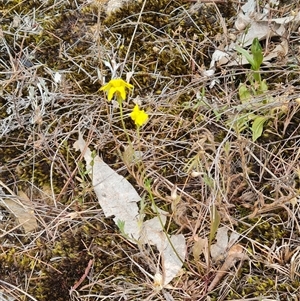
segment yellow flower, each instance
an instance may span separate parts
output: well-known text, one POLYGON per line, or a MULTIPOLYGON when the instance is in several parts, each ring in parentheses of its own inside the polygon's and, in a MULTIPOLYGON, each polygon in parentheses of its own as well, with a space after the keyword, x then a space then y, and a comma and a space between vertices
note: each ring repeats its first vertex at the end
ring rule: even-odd
POLYGON ((140 110, 138 106, 139 105, 135 105, 134 109, 133 110, 130 114, 130 116, 137 126, 139 126, 139 127, 146 123, 148 119, 148 115, 144 110, 140 110))
POLYGON ((109 102, 110 101, 111 101, 115 93, 117 97, 117 100, 121 100, 122 101, 126 99, 126 88, 130 90, 133 89, 133 85, 130 84, 119 78, 120 79, 111 79, 107 84, 102 87, 101 87, 100 91, 106 91, 108 95, 107 97, 109 102))

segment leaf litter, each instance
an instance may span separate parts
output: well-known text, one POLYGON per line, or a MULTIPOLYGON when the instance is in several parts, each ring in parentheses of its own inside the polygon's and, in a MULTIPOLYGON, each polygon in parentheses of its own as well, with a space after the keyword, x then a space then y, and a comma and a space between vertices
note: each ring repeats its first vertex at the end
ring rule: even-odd
POLYGON ((263 59, 263 64, 269 65, 271 60, 279 56, 285 56, 288 52, 289 49, 287 39, 286 37, 291 28, 297 28, 300 24, 300 13, 291 12, 290 16, 279 18, 269 18, 270 7, 267 5, 263 8, 262 12, 257 12, 257 3, 253 0, 248 0, 242 7, 241 11, 239 13, 235 22, 235 28, 238 32, 234 37, 229 45, 223 45, 223 49, 216 49, 212 56, 210 68, 205 72, 214 71, 216 65, 219 66, 236 66, 248 64, 247 59, 243 56, 238 56, 236 49, 239 46, 246 48, 251 45, 252 41, 257 37, 259 41, 268 40, 273 37, 280 37, 281 42, 275 46, 275 48, 268 52, 263 59))
POLYGON ((18 195, 14 194, 1 180, 0 183, 1 187, 0 188, 0 205, 6 208, 9 212, 15 216, 19 223, 23 228, 25 233, 29 233, 35 230, 38 226, 36 217, 34 211, 34 207, 33 203, 27 195, 23 191, 19 191, 18 195), (5 188, 11 195, 5 195, 2 188, 5 188))
POLYGON ((158 210, 159 215, 147 221, 143 221, 144 215, 139 213, 138 203, 142 199, 133 186, 124 178, 107 165, 98 155, 94 155, 83 138, 82 134, 80 131, 78 139, 74 144, 75 150, 80 150, 83 155, 86 162, 86 168, 89 172, 94 190, 104 214, 107 217, 112 217, 116 225, 121 226, 123 235, 133 243, 142 245, 146 244, 155 245, 160 253, 161 261, 161 271, 159 271, 152 277, 155 281, 155 286, 160 289, 165 288, 180 271, 186 256, 186 243, 185 238, 182 234, 176 235, 169 235, 165 232, 164 228, 166 221, 166 211, 158 210))
POLYGON ((240 235, 238 233, 232 232, 229 237, 227 227, 220 227, 217 232, 216 237, 216 243, 211 246, 210 254, 214 262, 221 261, 225 261, 221 267, 217 272, 214 278, 210 284, 208 288, 208 292, 212 291, 218 284, 225 275, 229 270, 229 269, 233 267, 238 260, 242 262, 248 258, 247 253, 246 255, 243 248, 241 245, 236 243, 240 235))

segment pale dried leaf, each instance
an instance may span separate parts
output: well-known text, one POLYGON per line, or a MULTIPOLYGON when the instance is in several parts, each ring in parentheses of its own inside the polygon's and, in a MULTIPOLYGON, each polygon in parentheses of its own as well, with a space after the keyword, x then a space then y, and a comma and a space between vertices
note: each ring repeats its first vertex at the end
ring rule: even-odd
POLYGON ((226 227, 222 227, 218 229, 216 236, 216 243, 211 245, 211 249, 210 252, 211 256, 214 261, 220 260, 223 258, 227 248, 228 242, 228 230, 226 227))
POLYGON ((214 262, 215 261, 222 260, 226 255, 228 249, 231 248, 238 239, 240 235, 238 233, 234 232, 232 232, 229 237, 228 234, 228 230, 226 227, 222 227, 218 229, 216 236, 216 243, 211 246, 211 256, 214 262))
POLYGON ((218 284, 220 281, 227 273, 230 268, 234 266, 234 264, 238 261, 243 261, 249 258, 248 257, 247 255, 246 255, 242 246, 238 244, 232 246, 228 252, 225 261, 222 266, 218 271, 215 277, 208 287, 208 292, 212 291, 218 284))
POLYGON ((140 240, 139 238, 140 243, 145 244, 147 243, 151 245, 156 245, 158 249, 160 251, 164 249, 165 245, 165 241, 166 239, 165 234, 163 231, 163 227, 165 224, 166 220, 166 216, 162 215, 159 216, 161 217, 155 217, 151 219, 144 222, 142 228, 141 235, 140 240))
POLYGON ((79 138, 74 144, 74 148, 81 151, 84 155, 87 170, 91 170, 92 185, 105 216, 108 217, 114 216, 113 220, 117 225, 119 221, 125 222, 124 229, 125 234, 135 242, 139 239, 140 233, 140 229, 139 212, 137 204, 141 199, 141 198, 134 188, 125 178, 118 174, 111 168, 98 156, 92 157, 92 154, 90 150, 86 145, 81 133, 79 133, 79 138))
POLYGON ((256 21, 252 20, 249 30, 247 30, 246 34, 241 34, 237 39, 242 46, 246 47, 252 44, 254 38, 258 38, 259 41, 262 40, 276 36, 283 36, 286 31, 285 26, 281 24, 277 24, 276 22, 262 21, 256 21))
MULTIPOLYGON (((160 217, 155 217, 151 219, 144 222, 143 227, 142 234, 140 240, 142 244, 148 243, 156 246, 160 253, 162 258, 161 265, 163 273, 163 280, 161 284, 161 288, 165 287, 178 273, 181 269, 186 255, 186 244, 184 236, 182 234, 178 235, 173 235, 168 238, 166 233, 164 232, 163 227, 166 221, 166 216, 161 213, 160 217)), ((158 282, 156 279, 156 287, 158 282)))
POLYGON ((205 255, 206 255, 208 246, 208 241, 207 237, 203 238, 198 238, 196 239, 192 248, 193 256, 196 262, 200 260, 200 255, 204 254, 205 255))
POLYGON ((170 243, 168 239, 167 242, 167 247, 163 250, 162 255, 162 266, 164 273, 164 281, 163 285, 165 286, 172 281, 173 278, 178 274, 182 267, 186 254, 186 246, 185 237, 181 234, 178 235, 171 235, 170 239, 170 243))
POLYGON ((228 244, 228 248, 230 248, 236 243, 240 236, 241 235, 236 232, 232 232, 230 236, 228 244))
MULTIPOLYGON (((245 14, 240 12, 235 23, 235 27, 242 32, 237 36, 237 43, 233 42, 225 48, 229 62, 227 64, 219 60, 212 60, 212 64, 218 61, 218 65, 222 65, 233 66, 250 64, 244 56, 237 56, 236 51, 236 45, 247 47, 252 44, 254 38, 261 40, 269 39, 275 36, 281 37, 285 37, 288 30, 299 28, 300 22, 300 11, 296 14, 288 16, 289 17, 268 19, 267 17, 259 16, 254 17, 250 14, 245 14)), ((285 56, 289 51, 287 39, 283 38, 281 43, 276 46, 274 50, 264 57, 263 63, 266 64, 272 59, 280 55, 285 56)), ((219 49, 214 52, 218 55, 219 49)))
POLYGON ((278 24, 289 24, 291 23, 293 28, 295 29, 299 25, 300 19, 300 12, 296 13, 298 14, 294 14, 287 17, 279 18, 274 18, 269 20, 272 22, 274 22, 278 24))
POLYGON ((238 36, 238 40, 243 47, 250 46, 254 38, 258 38, 259 40, 263 40, 266 38, 270 38, 276 36, 283 37, 286 31, 287 26, 291 24, 293 28, 297 28, 300 23, 300 11, 295 15, 282 18, 275 18, 271 19, 265 18, 261 20, 252 18, 247 15, 240 13, 235 23, 235 27, 240 30, 247 29, 247 31, 242 33, 238 36), (249 24, 250 28, 246 28, 249 24))
POLYGON ((248 0, 242 7, 242 11, 247 15, 253 14, 256 10, 257 6, 257 1, 255 0, 248 0))
POLYGON ((270 53, 263 58, 263 61, 264 63, 270 61, 270 60, 279 56, 284 57, 287 55, 289 47, 288 46, 288 41, 285 39, 283 39, 281 43, 276 46, 270 53))
POLYGON ((38 226, 36 218, 34 211, 34 206, 30 199, 28 197, 24 192, 20 191, 18 196, 14 195, 13 194, 11 198, 7 197, 3 198, 1 196, 0 201, 0 203, 8 209, 17 219, 20 224, 24 229, 25 233, 28 233, 34 231, 38 226))
MULTIPOLYGON (((92 157, 92 154, 83 138, 81 133, 79 133, 79 138, 74 144, 74 148, 82 152, 86 162, 86 169, 91 171, 92 184, 100 204, 106 217, 114 216, 114 222, 117 224, 119 220, 125 222, 124 227, 125 234, 136 243, 155 245, 160 252, 162 260, 161 264, 164 275, 160 288, 162 288, 170 282, 177 274, 180 270, 186 254, 186 245, 184 235, 173 235, 169 238, 163 229, 166 222, 166 212, 158 209, 153 210, 160 215, 144 222, 139 217, 139 212, 137 204, 141 199, 137 192, 133 187, 126 179, 119 175, 107 165, 97 156, 92 157)), ((160 283, 158 280, 154 276, 155 281, 160 283)))

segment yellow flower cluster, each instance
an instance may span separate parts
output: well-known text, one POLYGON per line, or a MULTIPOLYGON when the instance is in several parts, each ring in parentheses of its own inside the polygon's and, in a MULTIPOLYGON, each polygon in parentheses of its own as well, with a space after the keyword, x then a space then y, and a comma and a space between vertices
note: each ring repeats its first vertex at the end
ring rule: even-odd
MULTIPOLYGON (((107 84, 102 87, 101 87, 100 91, 104 91, 107 92, 107 97, 108 101, 111 101, 114 95, 115 95, 118 102, 119 102, 120 106, 122 105, 122 100, 123 102, 126 98, 127 89, 132 90, 134 86, 128 83, 122 79, 118 78, 119 79, 114 79, 110 80, 107 84)), ((138 105, 135 105, 134 109, 133 110, 130 114, 130 116, 137 126, 138 127, 140 127, 146 123, 148 119, 148 115, 144 110, 140 110, 138 105)))

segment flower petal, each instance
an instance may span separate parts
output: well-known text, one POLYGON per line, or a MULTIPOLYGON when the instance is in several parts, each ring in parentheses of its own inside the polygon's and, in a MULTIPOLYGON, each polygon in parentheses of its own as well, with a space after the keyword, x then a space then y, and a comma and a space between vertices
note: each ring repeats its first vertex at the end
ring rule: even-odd
POLYGON ((100 91, 106 91, 110 89, 111 84, 109 83, 106 84, 100 88, 100 91))
POLYGON ((120 87, 119 86, 118 91, 120 94, 122 100, 125 100, 126 98, 126 94, 125 87, 120 87))
POLYGON ((111 87, 108 91, 108 95, 107 98, 108 96, 108 101, 111 101, 112 100, 114 93, 115 95, 116 89, 116 88, 111 87))

